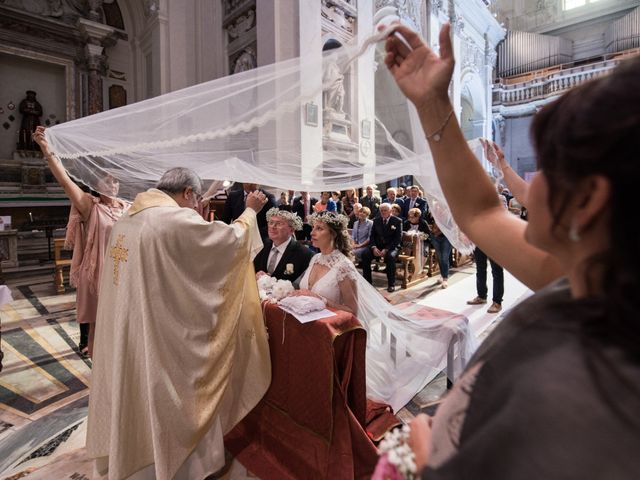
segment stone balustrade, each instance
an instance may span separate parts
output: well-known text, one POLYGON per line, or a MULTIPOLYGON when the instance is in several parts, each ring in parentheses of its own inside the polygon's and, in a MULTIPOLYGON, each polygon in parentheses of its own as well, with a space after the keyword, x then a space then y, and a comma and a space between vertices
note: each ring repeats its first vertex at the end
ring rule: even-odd
POLYGON ((494 106, 500 105, 508 106, 525 104, 545 99, 559 95, 575 86, 597 77, 608 74, 623 58, 630 56, 631 52, 610 59, 569 68, 556 67, 537 71, 519 77, 503 79, 493 85, 492 96, 492 102, 494 106))

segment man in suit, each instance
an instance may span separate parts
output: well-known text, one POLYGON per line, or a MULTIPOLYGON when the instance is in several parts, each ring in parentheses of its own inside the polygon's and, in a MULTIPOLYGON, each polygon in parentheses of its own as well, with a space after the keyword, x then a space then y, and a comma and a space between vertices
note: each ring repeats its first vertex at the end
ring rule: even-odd
POLYGON ((428 209, 427 204, 425 200, 419 196, 419 189, 415 184, 409 188, 409 195, 404 201, 402 215, 404 218, 408 218, 408 211, 413 208, 418 208, 423 216, 425 213, 428 209))
POLYGON ((302 230, 296 232, 296 239, 309 241, 312 228, 307 220, 308 216, 314 213, 314 207, 317 201, 315 197, 310 197, 309 192, 302 191, 300 196, 294 198, 292 205, 292 212, 297 214, 302 221, 303 225, 302 230))
POLYGON ((366 188, 366 195, 359 200, 363 207, 369 208, 371 212, 370 217, 371 219, 375 218, 378 214, 379 208, 381 203, 382 203, 380 198, 374 195, 374 191, 375 185, 368 185, 366 188))
POLYGON ((362 258, 363 277, 370 283, 372 283, 371 267, 371 261, 375 258, 383 258, 386 266, 386 271, 388 284, 387 291, 392 293, 395 289, 396 259, 401 245, 402 237, 402 222, 400 218, 391 215, 391 206, 387 203, 383 203, 380 207, 380 215, 374 219, 371 234, 370 244, 371 248, 363 253, 362 258))
POLYGON ((383 201, 383 202, 391 204, 391 205, 396 204, 400 206, 402 220, 404 221, 407 217, 402 213, 404 208, 404 200, 398 197, 396 188, 391 187, 387 189, 387 194, 383 201))
POLYGON ((264 242, 264 247, 254 259, 254 267, 258 277, 262 275, 267 274, 278 279, 287 280, 293 282, 301 276, 307 268, 314 254, 305 246, 297 242, 294 237, 294 232, 302 228, 302 223, 297 214, 273 208, 265 212, 268 224, 268 238, 264 242))
MULTIPOLYGON (((244 212, 246 199, 248 194, 258 189, 258 185, 253 183, 242 183, 242 189, 236 190, 229 192, 224 208, 222 218, 225 223, 230 224, 244 212)), ((266 212, 271 208, 275 207, 275 199, 273 195, 261 189, 259 190, 267 196, 267 202, 260 212, 257 213, 257 223, 263 242, 267 237, 267 227, 266 212)))

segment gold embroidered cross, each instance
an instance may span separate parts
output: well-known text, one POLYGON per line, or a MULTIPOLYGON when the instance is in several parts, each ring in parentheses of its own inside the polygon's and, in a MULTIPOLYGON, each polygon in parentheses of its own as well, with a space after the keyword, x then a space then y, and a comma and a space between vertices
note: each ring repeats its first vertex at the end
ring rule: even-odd
POLYGON ((128 249, 123 247, 123 242, 125 235, 119 235, 115 245, 111 247, 110 257, 114 259, 113 276, 113 284, 117 286, 119 278, 119 265, 121 261, 127 262, 128 254, 128 249))

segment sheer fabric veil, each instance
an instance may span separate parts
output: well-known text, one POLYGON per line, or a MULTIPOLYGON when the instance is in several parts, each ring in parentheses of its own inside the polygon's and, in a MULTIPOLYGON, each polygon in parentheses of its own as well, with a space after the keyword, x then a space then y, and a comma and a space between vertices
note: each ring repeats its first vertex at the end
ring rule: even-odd
POLYGON ((102 177, 109 173, 120 181, 120 196, 129 199, 153 185, 167 168, 184 165, 196 171, 202 178, 255 183, 286 190, 307 191, 338 190, 391 180, 402 175, 413 175, 421 184, 439 226, 456 247, 463 252, 470 252, 474 247, 459 230, 452 218, 437 179, 432 159, 415 109, 399 90, 383 61, 384 53, 382 42, 387 32, 370 35, 361 45, 347 45, 322 53, 305 52, 302 56, 207 82, 119 108, 64 123, 46 130, 47 140, 71 176, 99 192, 102 177), (327 91, 345 95, 327 107, 327 91))
POLYGON ((475 342, 466 317, 441 311, 435 311, 412 302, 401 305, 393 306, 371 285, 362 276, 357 275, 358 317, 367 332, 366 366, 367 392, 368 398, 390 404, 395 413, 404 406, 444 369, 452 382, 456 380, 475 350, 475 342), (430 319, 425 319, 427 312, 430 319))

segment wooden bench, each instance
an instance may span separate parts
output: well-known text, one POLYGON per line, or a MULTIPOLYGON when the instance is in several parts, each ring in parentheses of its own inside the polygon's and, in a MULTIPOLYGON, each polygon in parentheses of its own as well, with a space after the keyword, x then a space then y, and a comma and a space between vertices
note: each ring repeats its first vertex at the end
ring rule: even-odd
POLYGON ((71 266, 71 259, 67 258, 63 258, 62 253, 64 246, 65 238, 56 238, 54 241, 54 283, 58 294, 65 293, 64 276, 63 268, 71 266))
POLYGON ((424 242, 419 241, 418 236, 403 231, 400 252, 397 258, 397 273, 401 280, 401 287, 405 289, 423 279, 426 275, 424 271, 423 264, 421 260, 424 254, 418 251, 419 248, 424 248, 424 242))

